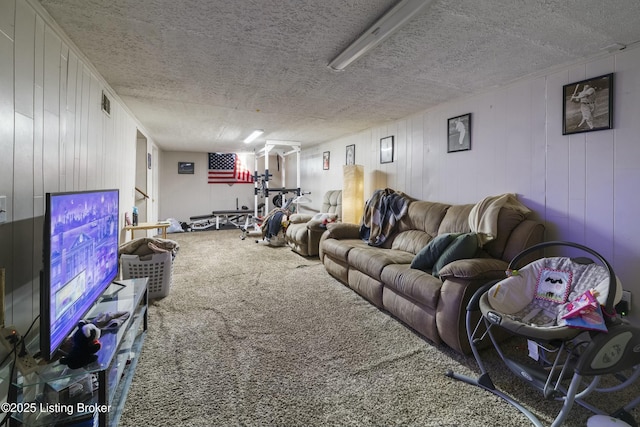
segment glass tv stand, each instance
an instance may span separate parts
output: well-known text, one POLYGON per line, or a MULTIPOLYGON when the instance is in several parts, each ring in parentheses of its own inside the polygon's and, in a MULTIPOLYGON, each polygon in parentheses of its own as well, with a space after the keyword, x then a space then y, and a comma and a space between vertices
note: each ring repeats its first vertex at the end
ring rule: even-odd
POLYGON ((47 426, 51 425, 88 426, 117 426, 136 367, 148 326, 148 303, 147 278, 122 280, 112 284, 84 318, 93 319, 101 313, 129 312, 129 317, 118 329, 112 332, 103 331, 100 338, 101 348, 97 354, 99 359, 83 368, 71 369, 55 360, 39 367, 36 372, 24 375, 16 369, 10 385, 9 402, 15 403, 10 425, 15 426, 47 426))

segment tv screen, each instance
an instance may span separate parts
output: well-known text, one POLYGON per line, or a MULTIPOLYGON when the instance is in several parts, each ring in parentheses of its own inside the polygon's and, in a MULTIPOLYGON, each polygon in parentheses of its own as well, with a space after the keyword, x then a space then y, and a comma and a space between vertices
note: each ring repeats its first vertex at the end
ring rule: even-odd
POLYGON ((44 268, 41 286, 40 323, 40 348, 42 356, 50 361, 62 343, 70 334, 100 296, 116 277, 118 272, 119 194, 118 189, 108 190, 61 193, 47 193, 44 227, 44 268))

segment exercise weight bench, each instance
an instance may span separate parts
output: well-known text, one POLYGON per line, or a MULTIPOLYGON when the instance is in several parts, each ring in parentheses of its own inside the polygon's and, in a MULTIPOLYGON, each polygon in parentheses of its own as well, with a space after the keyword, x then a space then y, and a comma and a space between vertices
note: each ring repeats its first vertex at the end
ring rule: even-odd
POLYGON ((247 210, 228 210, 212 211, 211 215, 194 216, 189 218, 193 222, 191 226, 192 230, 205 230, 214 228, 219 231, 220 225, 232 224, 237 228, 248 228, 252 217, 251 210, 245 209, 247 210))

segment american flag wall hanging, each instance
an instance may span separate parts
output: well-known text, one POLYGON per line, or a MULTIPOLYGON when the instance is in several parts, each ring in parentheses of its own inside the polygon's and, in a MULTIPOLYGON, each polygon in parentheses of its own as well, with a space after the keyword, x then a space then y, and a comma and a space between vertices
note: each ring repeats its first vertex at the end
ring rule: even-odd
POLYGON ((208 153, 208 183, 211 184, 224 183, 228 184, 243 183, 253 183, 252 173, 242 165, 238 156, 234 153, 208 153))

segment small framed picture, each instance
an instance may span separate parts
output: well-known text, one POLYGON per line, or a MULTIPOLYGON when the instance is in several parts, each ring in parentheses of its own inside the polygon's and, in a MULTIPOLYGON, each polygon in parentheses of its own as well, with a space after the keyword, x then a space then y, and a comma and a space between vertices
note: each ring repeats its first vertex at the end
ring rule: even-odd
POLYGON ((563 135, 609 129, 613 128, 613 73, 573 83, 563 86, 563 135))
POLYGON ((380 162, 381 164, 393 162, 394 156, 394 136, 388 136, 380 139, 380 162))
POLYGON ((324 153, 323 151, 323 170, 329 170, 330 166, 330 153, 329 151, 325 151, 324 153))
POLYGON ((194 174, 194 166, 195 166, 194 162, 178 162, 178 174, 194 174))
POLYGON ((102 111, 108 116, 110 116, 110 100, 105 92, 103 90, 102 95, 102 99, 101 103, 102 111))
POLYGON ((351 165, 355 164, 355 144, 350 145, 346 146, 346 165, 351 165))
POLYGON ((448 119, 448 144, 447 153, 470 150, 471 148, 471 113, 466 114, 448 119))

